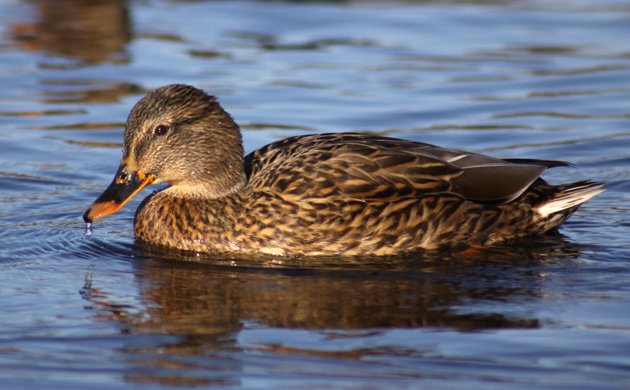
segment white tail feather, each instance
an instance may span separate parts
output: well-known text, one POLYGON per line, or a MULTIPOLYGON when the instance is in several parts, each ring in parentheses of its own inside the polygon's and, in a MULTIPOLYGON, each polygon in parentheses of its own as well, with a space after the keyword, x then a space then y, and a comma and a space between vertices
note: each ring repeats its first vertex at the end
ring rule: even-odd
POLYGON ((578 206, 595 196, 605 191, 604 184, 596 183, 589 181, 582 181, 571 185, 558 194, 555 198, 536 206, 536 210, 542 217, 546 217, 555 213, 578 206))

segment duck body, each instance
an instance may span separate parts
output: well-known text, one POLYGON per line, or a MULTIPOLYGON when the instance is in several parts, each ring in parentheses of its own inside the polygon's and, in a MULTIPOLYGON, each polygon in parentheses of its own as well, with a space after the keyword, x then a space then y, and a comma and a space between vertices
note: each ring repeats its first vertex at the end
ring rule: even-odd
POLYGON ((140 242, 184 250, 235 255, 318 256, 394 255, 416 251, 492 244, 529 235, 545 233, 558 227, 584 202, 604 190, 602 185, 589 181, 553 186, 538 177, 545 169, 569 164, 557 161, 521 159, 502 159, 405 140, 357 133, 318 134, 293 137, 272 143, 244 157, 238 127, 212 97, 192 87, 175 84, 156 90, 138 103, 128 118, 123 160, 112 184, 83 216, 87 222, 115 211, 147 184, 163 181, 171 186, 148 196, 135 214, 134 233, 140 242), (166 126, 172 139, 157 134, 160 126, 166 126), (208 99, 203 105, 197 101, 208 99))
POLYGON ((517 164, 484 156, 444 149, 427 144, 362 134, 342 133, 293 137, 267 145, 244 158, 247 183, 239 192, 213 200, 182 197, 172 187, 152 195, 139 207, 135 219, 135 235, 140 241, 191 251, 250 255, 265 254, 288 256, 345 255, 392 255, 419 250, 491 244, 528 235, 544 233, 556 227, 572 214, 575 208, 569 208, 551 216, 536 215, 535 207, 565 191, 567 187, 553 187, 538 178, 538 172, 548 166, 562 163, 536 160, 521 161, 517 164), (454 188, 467 168, 478 169, 480 163, 486 164, 488 172, 479 176, 471 188, 454 188), (492 183, 500 173, 508 176, 501 179, 523 182, 502 188, 492 183), (485 199, 471 200, 475 187, 486 186, 485 199))

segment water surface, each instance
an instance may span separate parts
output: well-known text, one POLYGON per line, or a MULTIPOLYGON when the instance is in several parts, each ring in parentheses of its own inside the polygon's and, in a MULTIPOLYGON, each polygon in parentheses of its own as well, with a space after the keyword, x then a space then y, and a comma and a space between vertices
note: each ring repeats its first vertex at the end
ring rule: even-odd
POLYGON ((630 206, 630 1, 358 2, 295 2, 113 1, 105 2, 0 0, 0 226, 0 383, 3 388, 81 387, 196 387, 239 388, 624 389, 630 382, 630 288, 628 284, 630 206), (87 237, 81 214, 110 181, 120 158, 123 123, 130 108, 147 90, 173 82, 192 83, 216 95, 242 126, 246 151, 290 135, 335 131, 366 131, 507 157, 560 159, 575 162, 577 169, 552 169, 545 178, 555 183, 592 178, 606 183, 608 191, 584 205, 556 236, 530 239, 465 256, 433 253, 398 259, 240 260, 159 252, 133 243, 132 217, 141 195, 118 213, 95 224, 93 234, 87 237))

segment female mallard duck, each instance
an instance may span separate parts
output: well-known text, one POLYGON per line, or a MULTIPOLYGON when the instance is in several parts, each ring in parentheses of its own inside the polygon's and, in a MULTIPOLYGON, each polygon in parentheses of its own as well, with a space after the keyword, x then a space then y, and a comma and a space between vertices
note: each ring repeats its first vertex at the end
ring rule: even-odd
POLYGON ((112 183, 84 214, 84 221, 89 222, 115 212, 149 183, 166 183, 170 186, 149 196, 137 209, 134 225, 135 236, 142 242, 185 250, 236 255, 268 254, 289 256, 338 255, 390 255, 423 249, 448 248, 463 245, 487 245, 528 235, 544 233, 560 226, 582 203, 605 190, 603 185, 589 181, 553 186, 538 177, 546 168, 569 165, 558 161, 522 159, 499 159, 478 154, 446 149, 422 143, 371 135, 349 133, 296 136, 272 143, 244 157, 240 129, 215 98, 192 86, 170 85, 153 91, 138 102, 127 119, 122 160, 112 183))

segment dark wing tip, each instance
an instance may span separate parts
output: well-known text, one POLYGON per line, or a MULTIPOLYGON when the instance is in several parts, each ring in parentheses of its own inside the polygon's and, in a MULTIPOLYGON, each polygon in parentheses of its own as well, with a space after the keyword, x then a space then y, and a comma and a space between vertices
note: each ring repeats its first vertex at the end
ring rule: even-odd
POLYGON ((518 158, 504 158, 501 160, 508 162, 516 164, 531 165, 536 165, 543 166, 547 168, 562 167, 568 167, 575 168, 574 164, 569 162, 557 160, 534 159, 518 158))

